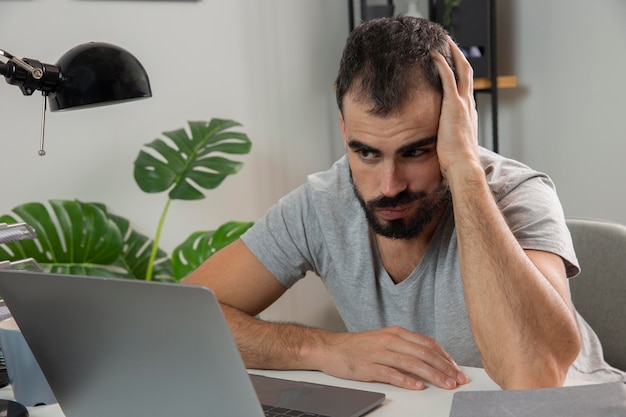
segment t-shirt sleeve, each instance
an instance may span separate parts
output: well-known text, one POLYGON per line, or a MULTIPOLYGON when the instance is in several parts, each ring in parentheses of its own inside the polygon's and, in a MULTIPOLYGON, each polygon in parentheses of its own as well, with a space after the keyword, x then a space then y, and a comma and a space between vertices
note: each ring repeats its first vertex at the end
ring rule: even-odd
POLYGON ((313 270, 313 259, 309 245, 309 241, 318 233, 318 226, 310 204, 307 204, 308 193, 306 185, 302 185, 282 198, 273 206, 269 210, 264 217, 255 223, 241 238, 246 245, 258 259, 285 287, 289 288, 305 275, 307 271, 313 270))
POLYGON ((524 249, 545 251, 557 254, 563 259, 568 277, 576 276, 580 271, 569 230, 566 224, 564 214, 553 183, 547 176, 537 173, 500 196, 498 204, 513 234, 524 249))

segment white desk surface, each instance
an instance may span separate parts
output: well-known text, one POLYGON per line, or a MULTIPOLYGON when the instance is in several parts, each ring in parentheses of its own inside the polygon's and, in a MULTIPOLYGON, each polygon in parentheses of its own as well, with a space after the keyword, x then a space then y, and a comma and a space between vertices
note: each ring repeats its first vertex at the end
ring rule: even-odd
POLYGON ((483 369, 477 368, 462 367, 470 379, 469 383, 454 390, 446 390, 432 386, 420 391, 413 391, 381 383, 368 383, 338 379, 319 372, 301 371, 249 371, 253 373, 258 373, 269 376, 275 376, 280 378, 300 380, 317 383, 321 383, 359 389, 381 392, 386 394, 386 399, 381 406, 369 413, 366 417, 401 417, 410 416, 448 417, 450 412, 454 392, 461 390, 500 390, 499 386, 489 378, 483 369))
MULTIPOLYGON (((319 372, 307 371, 280 371, 250 370, 250 372, 275 377, 341 386, 386 393, 386 400, 381 406, 371 412, 367 417, 392 417, 415 416, 448 417, 450 412, 454 392, 461 391, 498 390, 500 389, 487 375, 483 369, 477 368, 463 367, 470 380, 468 384, 461 386, 455 390, 445 390, 431 386, 421 391, 412 391, 380 383, 368 383, 339 379, 319 372)), ((28 408, 31 417, 65 417, 58 404, 28 408)), ((0 388, 0 399, 13 399, 10 387, 0 388)), ((567 385, 580 385, 578 381, 568 381, 567 385)))

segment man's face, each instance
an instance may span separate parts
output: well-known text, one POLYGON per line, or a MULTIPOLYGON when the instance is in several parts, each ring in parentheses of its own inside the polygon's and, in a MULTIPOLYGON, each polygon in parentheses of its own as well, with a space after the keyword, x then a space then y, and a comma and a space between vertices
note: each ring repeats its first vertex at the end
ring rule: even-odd
POLYGON ((373 116, 368 111, 368 105, 354 100, 350 93, 345 96, 340 120, 344 142, 347 152, 355 193, 365 211, 367 219, 375 233, 385 237, 399 239, 410 239, 418 236, 450 200, 450 192, 441 174, 436 149, 436 141, 441 103, 441 95, 432 89, 417 94, 399 112, 383 117, 373 116))

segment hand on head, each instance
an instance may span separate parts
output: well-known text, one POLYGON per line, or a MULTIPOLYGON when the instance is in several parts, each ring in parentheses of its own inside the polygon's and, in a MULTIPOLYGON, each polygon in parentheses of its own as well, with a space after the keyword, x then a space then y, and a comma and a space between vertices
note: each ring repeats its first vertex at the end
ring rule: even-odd
POLYGON ((470 64, 453 40, 448 39, 458 79, 456 81, 453 71, 440 53, 435 51, 431 54, 435 62, 443 87, 443 97, 438 132, 438 140, 437 149, 442 175, 448 179, 452 167, 461 167, 466 163, 478 163, 478 151, 477 114, 473 88, 473 70, 470 64))

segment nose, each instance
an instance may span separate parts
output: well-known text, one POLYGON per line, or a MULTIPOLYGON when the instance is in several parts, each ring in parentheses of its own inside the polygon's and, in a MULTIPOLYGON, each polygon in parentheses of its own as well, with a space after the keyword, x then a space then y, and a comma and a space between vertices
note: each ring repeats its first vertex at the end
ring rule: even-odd
POLYGON ((390 197, 394 197, 407 188, 407 182, 404 174, 400 166, 394 161, 385 161, 382 165, 382 175, 380 183, 380 192, 385 196, 390 197))

